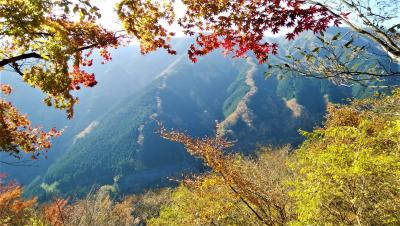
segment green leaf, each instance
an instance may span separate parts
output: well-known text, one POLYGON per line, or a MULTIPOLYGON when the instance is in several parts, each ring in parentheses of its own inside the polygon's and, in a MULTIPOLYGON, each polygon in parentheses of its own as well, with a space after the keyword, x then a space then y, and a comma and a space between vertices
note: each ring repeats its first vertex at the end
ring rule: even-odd
POLYGON ((341 35, 341 33, 339 32, 334 36, 333 36, 332 40, 337 40, 341 35))
POLYGON ((349 48, 352 43, 353 43, 354 39, 352 37, 351 40, 346 43, 345 43, 344 47, 347 48, 349 48))
POLYGON ((91 8, 90 11, 92 13, 99 11, 99 8, 98 8, 95 6, 91 8))
POLYGON ((79 6, 77 5, 76 4, 73 8, 73 13, 75 13, 79 10, 79 6))
POLYGON ((271 77, 273 75, 272 72, 268 71, 269 72, 265 72, 265 73, 264 76, 265 74, 265 79, 267 79, 271 77))
POLYGON ((319 53, 319 49, 321 48, 317 47, 313 49, 312 52, 317 53, 319 53))

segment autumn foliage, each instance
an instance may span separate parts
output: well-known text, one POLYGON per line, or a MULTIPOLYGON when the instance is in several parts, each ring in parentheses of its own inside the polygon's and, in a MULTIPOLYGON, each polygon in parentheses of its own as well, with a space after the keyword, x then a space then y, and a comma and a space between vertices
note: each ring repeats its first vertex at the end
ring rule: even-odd
MULTIPOLYGON (((0 99, 0 150, 7 150, 12 155, 19 158, 21 157, 20 150, 29 153, 33 159, 37 158, 41 153, 40 151, 49 149, 51 145, 50 139, 61 135, 62 131, 58 131, 53 128, 49 132, 45 132, 39 127, 33 127, 27 116, 21 113, 9 102, 1 98, 0 99)), ((2 85, 2 90, 5 95, 8 95, 11 91, 11 86, 2 85)))
MULTIPOLYGON (((41 1, 11 0, 0 0, 0 69, 12 70, 31 86, 40 90, 46 95, 44 101, 48 106, 52 106, 66 111, 68 118, 72 118, 74 106, 79 100, 72 95, 72 91, 85 87, 91 87, 97 84, 94 74, 87 72, 87 68, 92 66, 92 53, 93 49, 99 49, 104 62, 112 60, 107 48, 116 47, 122 42, 114 31, 109 31, 96 22, 100 16, 97 7, 91 5, 90 1, 82 0, 74 2, 66 0, 58 1, 45 0, 41 1), (72 66, 68 65, 71 60, 73 62, 72 66)), ((1 98, 0 114, 1 126, 1 150, 8 152, 16 156, 21 151, 32 153, 32 157, 37 157, 37 151, 50 149, 50 139, 61 134, 53 130, 46 132, 37 127, 33 127, 27 117, 19 112, 11 103, 1 98)), ((1 89, 5 96, 11 92, 10 86, 1 83, 1 89)))
POLYGON ((56 198, 50 202, 44 205, 38 213, 38 219, 46 224, 54 226, 74 226, 78 225, 85 226, 100 225, 98 226, 115 225, 127 226, 134 225, 139 225, 149 218, 157 216, 161 205, 168 203, 170 191, 167 189, 160 191, 153 191, 138 195, 128 196, 119 201, 115 200, 111 195, 115 194, 111 185, 105 185, 91 192, 85 197, 72 202, 66 199, 56 198))
POLYGON ((5 174, 1 174, 0 177, 0 224, 5 226, 10 225, 24 225, 28 223, 31 216, 33 216, 33 212, 32 208, 36 205, 36 198, 28 199, 22 199, 23 190, 21 186, 14 181, 9 181, 7 182, 5 174))
POLYGON ((219 137, 211 137, 200 139, 193 138, 183 133, 161 129, 160 134, 166 139, 182 143, 190 153, 204 161, 213 170, 205 174, 185 179, 170 197, 170 192, 148 193, 141 196, 129 196, 118 200, 112 199, 112 193, 116 191, 115 185, 106 185, 90 193, 83 199, 70 201, 63 199, 57 199, 36 209, 36 199, 22 199, 22 188, 13 182, 6 183, 3 175, 0 190, 0 213, 5 225, 22 224, 29 222, 39 222, 43 225, 126 225, 141 224, 146 221, 151 225, 259 225, 263 224, 270 225, 398 225, 400 217, 399 189, 400 185, 399 147, 400 141, 399 90, 395 90, 392 95, 381 95, 362 100, 355 100, 349 105, 329 105, 325 125, 310 132, 303 132, 307 140, 297 148, 283 147, 279 150, 266 147, 260 149, 255 156, 246 156, 224 152, 234 144, 219 137))
MULTIPOLYGON (((183 144, 192 155, 202 159, 212 172, 183 181, 169 200, 169 192, 157 194, 148 193, 141 197, 128 197, 115 201, 110 194, 116 187, 104 186, 80 200, 58 198, 38 208, 36 198, 26 199, 22 197, 23 188, 14 181, 7 181, 5 175, 0 175, 0 225, 124 225, 141 224, 149 218, 152 225, 234 224, 297 225, 400 225, 400 117, 400 90, 395 90, 392 95, 354 101, 348 106, 329 105, 325 125, 310 132, 302 132, 307 140, 295 150, 286 147, 276 150, 265 148, 255 157, 224 153, 235 144, 219 136, 197 139, 176 131, 160 130, 162 138, 183 144)), ((274 34, 284 31, 286 40, 292 40, 306 30, 320 35, 331 25, 337 26, 343 21, 355 31, 373 40, 395 61, 399 60, 399 25, 384 26, 386 21, 396 18, 397 8, 388 13, 384 9, 394 0, 380 6, 385 15, 381 16, 360 1, 249 0, 182 0, 186 12, 179 18, 174 13, 174 1, 122 0, 116 4, 116 11, 124 29, 123 33, 105 28, 98 22, 102 12, 88 0, 40 0, 0 0, 0 70, 11 70, 25 82, 45 94, 45 104, 65 111, 68 118, 72 118, 78 98, 72 92, 97 85, 96 76, 88 69, 94 65, 93 51, 98 51, 103 64, 113 59, 108 48, 116 48, 129 40, 138 39, 143 55, 161 48, 172 54, 177 54, 169 42, 175 33, 167 29, 176 22, 187 36, 195 36, 195 41, 186 52, 192 62, 217 49, 222 49, 223 53, 235 57, 245 57, 251 51, 260 63, 266 62, 271 54, 277 54, 279 45, 264 40, 266 32, 274 34), (351 21, 352 15, 341 9, 335 9, 336 3, 354 12, 361 21, 361 25, 351 21)), ((52 129, 46 132, 40 127, 32 125, 27 116, 18 111, 5 97, 14 91, 8 84, 0 84, 2 95, 0 99, 0 150, 20 158, 25 151, 34 159, 51 147, 51 139, 61 135, 62 131, 52 129)), ((305 71, 282 64, 278 69, 297 69, 297 73, 307 75, 317 72, 319 78, 339 78, 338 82, 353 80, 369 80, 373 76, 383 76, 375 70, 386 70, 381 68, 357 70, 349 60, 358 59, 365 48, 350 45, 353 41, 345 43, 344 47, 352 52, 344 63, 334 48, 326 57, 332 64, 320 63, 321 50, 330 51, 327 40, 320 37, 321 45, 310 51, 299 49, 298 54, 305 56, 305 71)), ((398 76, 398 71, 386 71, 387 76, 398 76)), ((332 43, 340 38, 340 34, 331 38, 332 43)), ((299 60, 290 55, 287 59, 299 60)))
POLYGON ((338 106, 329 105, 325 126, 309 133, 303 132, 307 139, 298 149, 289 151, 293 153, 288 155, 288 149, 279 151, 263 150, 257 159, 235 155, 224 154, 225 149, 231 147, 231 143, 220 138, 212 138, 196 139, 182 133, 161 129, 161 135, 166 139, 182 143, 191 154, 204 160, 205 164, 212 168, 213 173, 194 180, 185 181, 173 195, 171 204, 161 209, 160 217, 150 220, 157 226, 171 222, 178 225, 190 222, 198 225, 209 224, 223 225, 228 224, 243 224, 244 220, 249 224, 284 225, 394 225, 400 224, 400 179, 400 158, 400 115, 399 90, 395 90, 391 96, 382 95, 377 97, 353 101, 350 105, 338 106))
POLYGON ((126 30, 138 38, 141 44, 142 52, 146 53, 157 48, 164 48, 174 54, 168 41, 175 33, 169 33, 162 25, 163 19, 171 25, 175 20, 187 35, 197 35, 195 44, 191 45, 188 51, 189 58, 195 63, 198 57, 207 54, 215 49, 222 48, 226 54, 233 53, 235 57, 244 57, 248 51, 253 52, 261 64, 267 60, 270 53, 277 54, 277 43, 269 43, 264 40, 265 32, 271 32, 275 34, 288 28, 286 38, 291 40, 304 31, 312 31, 316 33, 321 33, 328 27, 330 22, 339 25, 340 21, 323 7, 307 3, 301 0, 279 1, 272 0, 250 1, 183 1, 186 9, 184 17, 176 18, 173 9, 173 1, 162 2, 125 0, 118 4, 118 10, 119 16, 126 30), (141 18, 136 15, 143 15, 141 18))
POLYGON ((53 226, 64 226, 65 224, 65 212, 68 207, 68 200, 59 198, 55 198, 51 203, 47 204, 43 207, 42 213, 43 217, 47 223, 53 226))
POLYGON ((354 101, 350 106, 330 106, 325 127, 315 130, 311 133, 304 133, 308 138, 295 153, 294 158, 289 165, 295 173, 295 177, 290 183, 292 187, 290 194, 296 201, 297 222, 301 224, 315 224, 328 223, 334 225, 340 224, 353 225, 396 225, 400 223, 400 181, 399 177, 400 173, 400 145, 400 91, 396 90, 393 95, 354 101))
POLYGON ((283 225, 288 223, 294 216, 291 211, 293 207, 283 182, 290 176, 290 172, 285 166, 285 162, 288 157, 288 148, 285 147, 280 150, 272 150, 268 148, 263 148, 257 158, 250 158, 237 155, 233 158, 226 160, 226 164, 229 168, 225 173, 236 180, 228 181, 221 173, 214 172, 193 178, 184 180, 178 188, 173 194, 169 205, 165 205, 161 210, 160 216, 149 221, 151 225, 224 225, 283 225))
POLYGON ((289 171, 284 166, 288 151, 287 148, 279 152, 274 153, 270 151, 262 155, 263 161, 256 161, 248 160, 244 161, 240 155, 227 155, 223 153, 234 144, 220 137, 199 139, 194 139, 182 133, 161 129, 160 135, 166 139, 177 142, 182 143, 191 154, 204 160, 205 164, 212 168, 216 175, 221 176, 223 181, 232 195, 238 199, 238 202, 242 202, 247 209, 255 216, 258 221, 268 225, 283 224, 289 221, 292 217, 288 213, 288 198, 283 185, 281 179, 289 175, 289 171))
POLYGON ((55 198, 49 202, 38 205, 36 198, 26 199, 22 197, 23 192, 23 188, 14 181, 7 181, 5 174, 0 174, 0 224, 5 226, 24 225, 57 226, 74 226, 79 225, 83 226, 102 225, 135 225, 139 224, 148 218, 157 216, 161 204, 166 204, 170 193, 168 189, 158 192, 149 192, 142 195, 133 196, 129 196, 119 201, 114 200, 111 196, 113 187, 109 185, 105 185, 90 193, 84 198, 72 201, 69 199, 55 198))

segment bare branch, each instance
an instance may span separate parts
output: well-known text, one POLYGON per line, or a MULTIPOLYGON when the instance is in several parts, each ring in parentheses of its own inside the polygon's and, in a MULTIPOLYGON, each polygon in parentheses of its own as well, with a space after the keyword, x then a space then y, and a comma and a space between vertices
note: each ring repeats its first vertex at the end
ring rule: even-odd
MULTIPOLYGON (((354 2, 355 1, 340 0, 347 8, 356 14, 358 19, 362 21, 364 28, 356 24, 356 23, 340 13, 336 13, 337 9, 330 7, 328 3, 320 2, 316 0, 308 0, 309 3, 326 8, 331 14, 340 19, 347 25, 355 31, 361 34, 366 36, 379 44, 388 54, 394 61, 400 62, 400 46, 398 42, 400 41, 400 36, 396 34, 393 37, 389 36, 389 32, 398 25, 388 29, 382 26, 379 26, 370 21, 367 15, 360 11, 360 10, 354 2)), ((371 8, 366 11, 371 11, 371 8)), ((376 15, 371 13, 370 13, 370 15, 376 15)), ((362 5, 359 6, 362 7, 362 5)))

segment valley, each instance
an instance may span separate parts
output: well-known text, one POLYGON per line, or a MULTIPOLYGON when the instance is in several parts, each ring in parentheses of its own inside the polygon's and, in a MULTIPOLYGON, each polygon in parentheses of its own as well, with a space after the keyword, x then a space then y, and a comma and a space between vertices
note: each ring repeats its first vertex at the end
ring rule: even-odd
MULTIPOLYGON (((146 190, 177 185, 177 181, 208 170, 201 161, 188 154, 181 145, 162 139, 157 133, 158 127, 155 119, 163 123, 166 128, 185 132, 195 137, 211 136, 215 134, 237 142, 231 151, 252 155, 258 146, 267 145, 279 146, 289 144, 295 147, 304 140, 298 130, 310 131, 322 123, 328 103, 345 103, 348 98, 365 96, 374 91, 356 85, 351 87, 337 86, 329 81, 299 77, 287 74, 281 80, 277 74, 267 79, 264 74, 268 69, 266 65, 258 65, 252 55, 245 59, 233 59, 216 52, 205 57, 195 64, 191 63, 184 54, 167 57, 161 53, 155 53, 145 57, 136 56, 126 57, 136 50, 129 47, 116 55, 116 60, 104 66, 98 66, 99 84, 90 94, 83 92, 80 97, 82 104, 77 107, 76 118, 67 121, 60 112, 49 109, 26 109, 37 122, 46 121, 46 125, 65 129, 64 135, 58 139, 48 154, 48 159, 42 159, 33 166, 5 167, 1 169, 26 185, 26 194, 38 196, 40 200, 47 200, 55 195, 81 197, 95 186, 116 183, 122 194, 140 193, 146 190), (51 192, 43 188, 54 186, 51 192), (121 62, 132 61, 124 66, 121 62), (140 64, 135 63, 139 58, 140 64), (21 173, 24 168, 26 173, 21 173)), ((178 48, 185 49, 190 40, 186 39, 176 41, 178 48)), ((302 42, 311 46, 314 40, 305 34, 302 42)), ((292 48, 288 43, 282 42, 282 51, 292 48)), ((276 62, 282 60, 279 56, 270 60, 276 62)), ((22 88, 30 95, 28 88, 22 88)), ((22 109, 27 105, 21 102, 22 109)))

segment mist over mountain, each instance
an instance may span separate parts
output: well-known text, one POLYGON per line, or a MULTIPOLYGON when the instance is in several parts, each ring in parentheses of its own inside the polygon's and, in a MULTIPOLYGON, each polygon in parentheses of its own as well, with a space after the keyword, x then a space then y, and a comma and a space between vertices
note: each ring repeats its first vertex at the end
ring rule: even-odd
MULTIPOLYGON (((40 101, 41 94, 37 91, 23 86, 14 77, 8 81, 19 89, 18 94, 10 97, 18 108, 29 114, 33 122, 49 127, 66 128, 63 136, 55 141, 54 147, 48 152, 49 160, 41 159, 36 163, 37 167, 27 166, 18 168, 6 167, 1 169, 28 186, 26 190, 28 195, 38 195, 43 200, 51 198, 55 192, 60 195, 85 195, 94 185, 117 184, 121 194, 136 193, 147 189, 173 185, 182 177, 207 170, 200 161, 189 155, 181 145, 162 139, 157 133, 158 127, 155 118, 167 128, 185 132, 196 137, 212 136, 217 133, 237 142, 233 150, 249 154, 253 154, 258 145, 298 145, 303 139, 298 132, 300 129, 308 131, 322 123, 328 103, 344 103, 348 98, 369 96, 374 91, 357 85, 351 86, 337 86, 327 80, 300 77, 290 74, 284 75, 282 79, 276 74, 266 80, 265 73, 268 69, 266 65, 259 65, 251 55, 246 59, 233 59, 216 52, 200 59, 195 65, 189 61, 184 51, 191 39, 175 40, 178 51, 178 56, 169 56, 161 51, 144 57, 139 55, 137 47, 129 47, 120 49, 113 54, 113 61, 105 65, 95 65, 94 69, 99 83, 96 87, 84 91, 79 94, 80 100, 73 121, 66 120, 64 113, 38 104, 33 105, 30 101, 40 101), (55 187, 52 191, 46 191, 43 185, 55 187), (41 109, 32 109, 28 106, 41 106, 41 109)), ((282 57, 298 44, 306 48, 316 41, 315 37, 305 33, 298 38, 296 42, 289 42, 277 38, 273 40, 280 44, 280 53, 272 62, 284 62, 282 57)))

